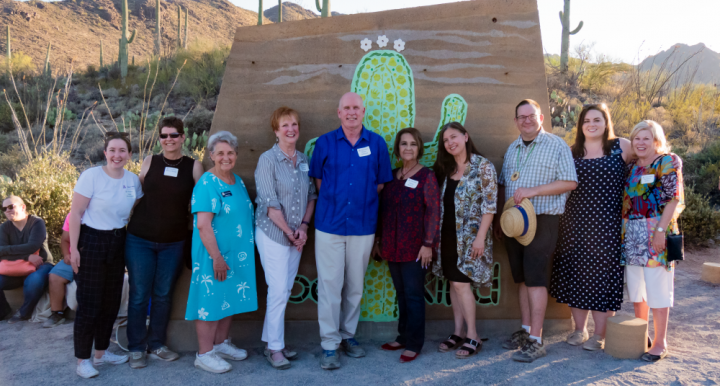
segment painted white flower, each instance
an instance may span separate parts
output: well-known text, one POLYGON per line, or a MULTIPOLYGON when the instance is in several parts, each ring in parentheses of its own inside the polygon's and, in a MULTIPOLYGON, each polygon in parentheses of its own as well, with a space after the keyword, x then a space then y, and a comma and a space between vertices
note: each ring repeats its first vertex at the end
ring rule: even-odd
POLYGON ((201 308, 198 312, 199 318, 205 320, 209 313, 204 310, 204 308, 201 308))
POLYGON ((226 214, 229 214, 230 212, 230 207, 227 203, 223 203, 223 208, 226 214))
POLYGON ((386 36, 387 35, 381 35, 383 36, 378 36, 378 38, 377 43, 379 47, 386 47, 389 40, 386 36))
POLYGON ((237 237, 241 238, 242 236, 242 229, 241 225, 238 225, 237 228, 237 237))
POLYGON ((212 206, 212 210, 214 211, 217 204, 217 199, 215 198, 214 197, 211 201, 212 206))
POLYGON ((208 295, 210 293, 208 283, 211 285, 213 285, 214 284, 211 275, 202 275, 202 279, 201 284, 205 284, 206 286, 207 291, 208 295))
POLYGON ((372 42, 370 39, 366 38, 365 39, 361 41, 361 49, 362 49, 366 52, 372 48, 372 42))
POLYGON ((241 262, 247 259, 247 254, 245 252, 241 252, 238 254, 238 258, 240 262, 241 262))
POLYGON ((243 298, 245 298, 245 289, 251 289, 249 288, 251 287, 247 286, 247 282, 242 282, 241 284, 237 285, 238 291, 238 295, 242 289, 243 293, 243 298))
POLYGON ((405 48, 405 43, 402 39, 398 39, 394 41, 394 49, 398 52, 400 52, 404 50, 405 48))
POLYGON ((226 310, 226 309, 230 308, 230 304, 226 301, 225 300, 221 307, 222 310, 226 310))

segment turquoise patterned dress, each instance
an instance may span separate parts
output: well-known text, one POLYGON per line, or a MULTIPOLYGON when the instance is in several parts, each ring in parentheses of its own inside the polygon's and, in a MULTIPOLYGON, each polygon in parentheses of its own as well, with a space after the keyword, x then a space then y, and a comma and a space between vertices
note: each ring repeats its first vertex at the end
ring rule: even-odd
POLYGON ((194 188, 191 203, 194 216, 192 250, 193 270, 185 319, 190 320, 217 321, 236 314, 254 311, 258 309, 255 273, 254 238, 254 209, 244 184, 239 176, 235 175, 236 184, 229 185, 207 171, 200 179, 194 188), (212 223, 219 249, 229 267, 226 280, 221 282, 214 278, 213 261, 201 240, 197 226, 197 212, 211 212, 215 214, 212 223))

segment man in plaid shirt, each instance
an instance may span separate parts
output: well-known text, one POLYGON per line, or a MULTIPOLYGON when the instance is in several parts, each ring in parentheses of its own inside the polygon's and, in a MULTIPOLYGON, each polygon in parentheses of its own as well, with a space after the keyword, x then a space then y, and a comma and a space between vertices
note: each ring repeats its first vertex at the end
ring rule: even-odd
MULTIPOLYGON (((543 117, 539 104, 535 100, 525 99, 516 106, 515 123, 521 135, 510 146, 505 155, 502 171, 498 178, 498 208, 502 208, 511 197, 518 203, 527 198, 532 202, 537 218, 537 231, 530 245, 524 246, 514 238, 504 238, 513 278, 519 285, 519 299, 523 328, 515 333, 502 346, 507 349, 520 350, 513 355, 514 360, 528 363, 547 354, 542 339, 542 331, 548 297, 553 254, 557 241, 560 215, 564 213, 565 203, 570 192, 577 187, 577 176, 570 148, 562 139, 542 129, 543 117)), ((504 236, 500 226, 500 216, 495 216, 494 232, 496 237, 502 240, 504 236)))

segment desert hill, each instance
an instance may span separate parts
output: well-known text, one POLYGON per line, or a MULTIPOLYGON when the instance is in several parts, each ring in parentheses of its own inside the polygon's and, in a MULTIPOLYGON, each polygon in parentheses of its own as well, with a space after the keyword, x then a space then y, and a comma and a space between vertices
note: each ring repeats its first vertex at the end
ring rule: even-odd
POLYGON ((693 80, 698 83, 720 84, 720 53, 714 51, 705 46, 702 42, 696 45, 690 46, 683 44, 677 44, 668 49, 657 54, 648 57, 640 63, 641 70, 649 70, 654 66, 658 66, 669 58, 668 63, 668 69, 672 71, 678 67, 686 58, 696 54, 686 65, 685 69, 680 71, 694 70, 697 66, 697 72, 693 80))

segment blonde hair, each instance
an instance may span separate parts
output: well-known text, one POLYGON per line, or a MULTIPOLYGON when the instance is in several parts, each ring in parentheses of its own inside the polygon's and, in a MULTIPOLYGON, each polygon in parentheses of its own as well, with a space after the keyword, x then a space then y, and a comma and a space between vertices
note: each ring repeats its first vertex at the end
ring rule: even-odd
POLYGON ((634 126, 630 134, 630 141, 632 142, 639 132, 644 130, 648 130, 651 134, 653 138, 656 145, 656 150, 658 154, 666 154, 670 153, 671 148, 667 141, 663 130, 660 124, 654 121, 650 120, 644 120, 634 126))

